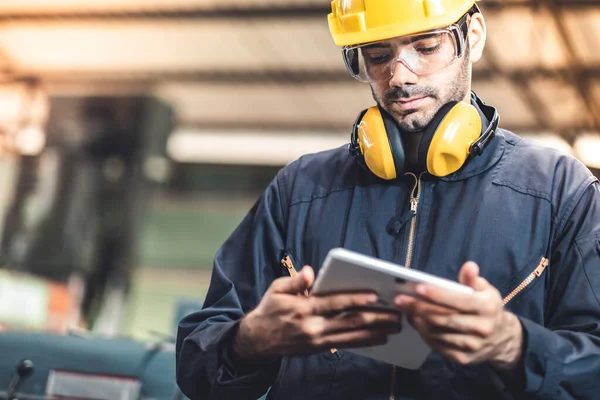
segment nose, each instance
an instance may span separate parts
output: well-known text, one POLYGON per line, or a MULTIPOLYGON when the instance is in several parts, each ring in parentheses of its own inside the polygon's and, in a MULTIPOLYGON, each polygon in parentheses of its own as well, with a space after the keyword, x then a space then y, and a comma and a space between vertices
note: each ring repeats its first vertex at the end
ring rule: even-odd
POLYGON ((418 81, 418 75, 416 74, 410 69, 407 66, 401 59, 397 59, 391 66, 391 70, 392 76, 390 80, 390 86, 396 86, 401 87, 405 85, 412 84, 416 84, 418 81))

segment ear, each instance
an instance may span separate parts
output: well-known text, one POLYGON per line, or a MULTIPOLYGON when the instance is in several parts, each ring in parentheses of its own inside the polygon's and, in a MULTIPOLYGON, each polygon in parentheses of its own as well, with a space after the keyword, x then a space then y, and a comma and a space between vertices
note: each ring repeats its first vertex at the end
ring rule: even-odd
POLYGON ((481 13, 476 13, 471 16, 469 26, 468 39, 468 43, 470 47, 470 62, 473 64, 479 61, 482 57, 482 56, 486 41, 486 23, 484 18, 481 13))

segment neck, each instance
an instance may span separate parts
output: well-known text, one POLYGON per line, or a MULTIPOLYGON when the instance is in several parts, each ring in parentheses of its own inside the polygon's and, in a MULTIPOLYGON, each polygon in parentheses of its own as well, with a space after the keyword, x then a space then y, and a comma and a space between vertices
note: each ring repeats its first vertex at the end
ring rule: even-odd
POLYGON ((403 144, 405 151, 405 155, 408 162, 415 165, 418 161, 418 155, 419 147, 423 133, 419 132, 419 133, 404 134, 403 140, 403 144))

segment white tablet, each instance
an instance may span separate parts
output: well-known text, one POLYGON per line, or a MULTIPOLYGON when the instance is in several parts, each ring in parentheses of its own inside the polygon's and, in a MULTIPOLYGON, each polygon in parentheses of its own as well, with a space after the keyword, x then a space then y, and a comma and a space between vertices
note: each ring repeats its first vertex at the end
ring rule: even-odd
MULTIPOLYGON (((374 292, 378 294, 379 300, 376 307, 394 307, 394 300, 396 295, 402 293, 410 295, 415 295, 415 286, 419 283, 425 283, 461 293, 472 293, 474 289, 456 282, 419 271, 405 268, 399 265, 341 248, 335 248, 329 252, 312 288, 312 293, 319 295, 335 293, 354 292, 374 292)), ((364 348, 346 349, 349 351, 408 369, 418 369, 422 364, 431 351, 415 329, 403 318, 403 331, 389 337, 388 344, 364 348)))

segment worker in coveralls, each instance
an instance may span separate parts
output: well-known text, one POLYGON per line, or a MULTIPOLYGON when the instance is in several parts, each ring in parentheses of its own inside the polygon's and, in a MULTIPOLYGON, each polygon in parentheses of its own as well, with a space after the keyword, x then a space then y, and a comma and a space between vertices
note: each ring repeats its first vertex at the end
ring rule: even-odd
POLYGON ((528 141, 498 126, 499 114, 471 91, 472 65, 481 59, 487 35, 486 24, 475 0, 334 0, 328 19, 330 30, 351 75, 369 85, 376 103, 358 115, 348 146, 304 156, 283 168, 216 255, 211 283, 203 309, 180 322, 177 345, 177 375, 179 387, 192 399, 256 399, 268 392, 268 399, 600 399, 600 195, 598 181, 580 162, 569 156, 528 141), (459 294, 423 285, 417 297, 398 296, 394 302, 400 312, 370 311, 367 305, 377 301, 370 292, 306 297, 329 249, 341 247, 463 283, 475 289, 473 294, 459 294), (351 353, 343 349, 381 344, 402 329, 402 313, 434 351, 417 370, 400 368, 351 353))

